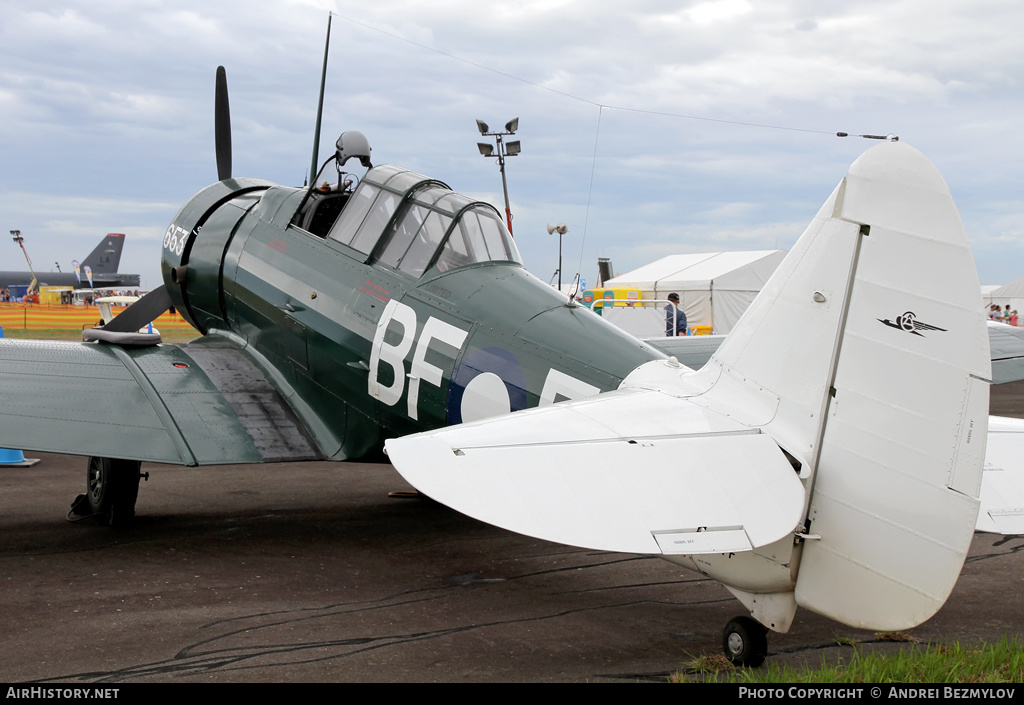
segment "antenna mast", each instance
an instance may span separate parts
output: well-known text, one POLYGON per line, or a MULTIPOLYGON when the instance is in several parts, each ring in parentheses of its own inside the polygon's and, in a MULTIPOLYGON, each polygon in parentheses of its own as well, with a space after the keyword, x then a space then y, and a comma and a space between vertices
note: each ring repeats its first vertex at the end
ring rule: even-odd
POLYGON ((332 15, 333 14, 329 13, 321 80, 317 113, 309 178, 314 179, 317 173, 318 156, 321 128, 322 112, 326 78, 330 35, 332 15))

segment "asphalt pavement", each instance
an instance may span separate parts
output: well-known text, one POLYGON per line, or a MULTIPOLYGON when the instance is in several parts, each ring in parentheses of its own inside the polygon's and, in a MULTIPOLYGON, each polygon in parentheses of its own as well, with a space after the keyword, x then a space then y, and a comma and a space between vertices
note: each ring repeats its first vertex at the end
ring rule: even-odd
MULTIPOLYGON (((658 559, 577 549, 526 538, 471 520, 429 500, 392 498, 391 492, 411 489, 388 464, 308 463, 192 469, 146 464, 150 477, 140 489, 135 526, 117 531, 87 521, 67 522, 68 507, 85 484, 85 458, 40 454, 41 463, 31 468, 0 468, 0 660, 0 681, 82 683, 161 682, 662 681, 697 654, 719 654, 722 626, 744 609, 721 585, 658 559)), ((964 571, 946 607, 909 635, 921 642, 979 642, 1024 637, 1024 607, 1019 597, 1024 579, 1024 536, 976 535, 964 571)), ((913 648, 800 610, 789 634, 770 634, 769 660, 816 664, 851 654, 850 641, 881 649, 913 648)), ((994 388, 992 413, 1024 418, 1024 382, 994 388)))

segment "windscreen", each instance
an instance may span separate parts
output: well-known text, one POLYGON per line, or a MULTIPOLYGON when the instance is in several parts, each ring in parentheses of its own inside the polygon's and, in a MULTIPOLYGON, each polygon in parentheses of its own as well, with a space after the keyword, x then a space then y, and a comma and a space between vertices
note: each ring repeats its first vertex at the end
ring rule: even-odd
POLYGON ((462 212, 437 261, 437 267, 441 272, 476 263, 491 261, 510 261, 522 264, 521 257, 512 239, 500 218, 494 211, 480 205, 476 205, 462 212))

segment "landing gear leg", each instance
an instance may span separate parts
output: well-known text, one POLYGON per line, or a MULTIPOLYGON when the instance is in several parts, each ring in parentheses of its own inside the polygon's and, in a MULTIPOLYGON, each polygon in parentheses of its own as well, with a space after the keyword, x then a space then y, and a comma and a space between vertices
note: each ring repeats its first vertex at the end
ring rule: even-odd
POLYGON ((111 527, 122 527, 128 525, 133 519, 141 475, 139 461, 105 458, 89 457, 87 468, 87 482, 86 493, 78 497, 72 507, 72 513, 82 517, 92 516, 111 527))
POLYGON ((732 619, 726 626, 723 632, 723 649, 726 656, 733 664, 738 666, 759 667, 764 661, 767 655, 767 629, 757 621, 749 617, 743 616, 732 619))

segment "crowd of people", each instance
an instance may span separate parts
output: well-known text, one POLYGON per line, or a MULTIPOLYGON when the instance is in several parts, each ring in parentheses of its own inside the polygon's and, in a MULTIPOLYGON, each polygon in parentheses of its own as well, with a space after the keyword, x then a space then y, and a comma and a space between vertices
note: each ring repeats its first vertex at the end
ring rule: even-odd
MULTIPOLYGON (((141 297, 141 292, 137 289, 132 290, 108 289, 87 290, 76 298, 75 293, 83 291, 67 289, 60 291, 61 304, 83 303, 87 305, 93 305, 96 299, 105 296, 130 296, 141 297)), ((27 296, 16 296, 7 286, 0 287, 0 302, 7 303, 13 302, 18 303, 39 303, 40 299, 39 295, 36 291, 27 296)))
POLYGON ((1011 310, 1009 303, 1003 308, 996 304, 992 304, 989 308, 989 319, 998 322, 1016 326, 1020 325, 1017 310, 1011 310))

